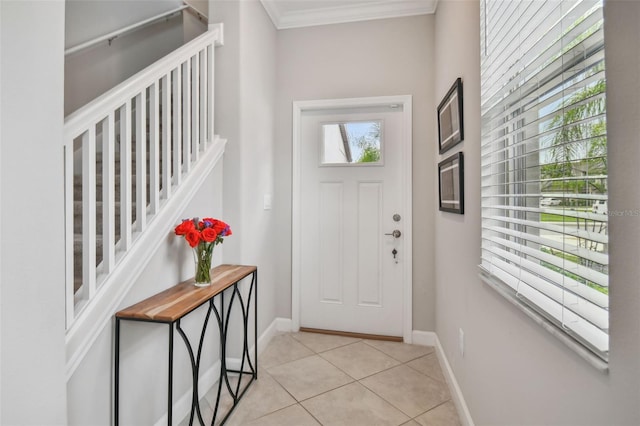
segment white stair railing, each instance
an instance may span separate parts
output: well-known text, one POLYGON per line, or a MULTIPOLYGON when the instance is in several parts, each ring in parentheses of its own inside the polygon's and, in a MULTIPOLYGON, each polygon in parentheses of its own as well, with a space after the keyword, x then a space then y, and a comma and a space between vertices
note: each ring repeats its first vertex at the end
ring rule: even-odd
MULTIPOLYGON (((166 56, 66 118, 64 128, 67 340, 73 339, 89 311, 101 311, 103 317, 110 314, 103 309, 92 309, 103 293, 109 293, 112 279, 126 254, 133 251, 154 219, 160 216, 161 209, 170 204, 181 185, 193 182, 189 176, 198 166, 199 157, 207 156, 210 162, 210 151, 220 151, 219 140, 215 135, 213 122, 214 48, 222 38, 221 27, 216 27, 166 56)), ((70 356, 77 357, 76 350, 84 344, 75 342, 70 356)), ((91 318, 101 321, 105 318, 91 318)))

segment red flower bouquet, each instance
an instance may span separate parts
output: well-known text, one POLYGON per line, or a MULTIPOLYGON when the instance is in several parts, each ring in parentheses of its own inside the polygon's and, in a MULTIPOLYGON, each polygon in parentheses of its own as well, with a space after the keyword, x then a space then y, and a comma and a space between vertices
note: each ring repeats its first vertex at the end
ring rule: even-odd
POLYGON ((179 236, 184 236, 189 245, 193 248, 194 258, 196 264, 195 283, 196 286, 206 286, 211 284, 211 261, 214 245, 223 243, 225 237, 233 234, 228 224, 220 220, 212 218, 194 218, 183 220, 175 229, 175 234, 179 236))

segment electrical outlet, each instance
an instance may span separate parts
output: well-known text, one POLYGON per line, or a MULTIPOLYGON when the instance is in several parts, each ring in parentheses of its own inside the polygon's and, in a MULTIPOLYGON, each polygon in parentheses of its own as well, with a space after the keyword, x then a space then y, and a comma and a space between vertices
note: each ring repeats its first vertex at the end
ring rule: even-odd
POLYGON ((464 357, 464 332, 461 327, 459 330, 459 349, 461 357, 464 357))

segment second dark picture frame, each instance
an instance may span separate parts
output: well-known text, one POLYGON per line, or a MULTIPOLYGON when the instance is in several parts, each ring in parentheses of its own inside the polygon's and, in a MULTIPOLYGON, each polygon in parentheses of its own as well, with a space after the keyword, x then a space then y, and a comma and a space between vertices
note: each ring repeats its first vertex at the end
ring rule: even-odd
POLYGON ((464 214, 464 160, 462 152, 459 152, 438 163, 439 187, 439 210, 453 213, 464 214))
POLYGON ((464 140, 463 111, 463 92, 462 79, 458 77, 438 106, 437 110, 438 116, 438 131, 439 153, 443 153, 464 140))

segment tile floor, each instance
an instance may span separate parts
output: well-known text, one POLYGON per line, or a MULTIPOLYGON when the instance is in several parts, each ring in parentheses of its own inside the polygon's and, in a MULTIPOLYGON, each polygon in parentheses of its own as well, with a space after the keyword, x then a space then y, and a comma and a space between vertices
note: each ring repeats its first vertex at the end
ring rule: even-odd
MULTIPOLYGON (((430 347, 311 333, 287 333, 277 335, 259 357, 259 379, 252 384, 225 425, 280 426, 333 425, 363 426, 380 425, 431 425, 454 426, 460 423, 434 349, 430 347)), ((201 400, 202 413, 206 423, 210 424, 217 386, 201 400)), ((224 413, 231 402, 227 394, 220 401, 224 413)), ((188 417, 180 425, 189 425, 188 417)))

